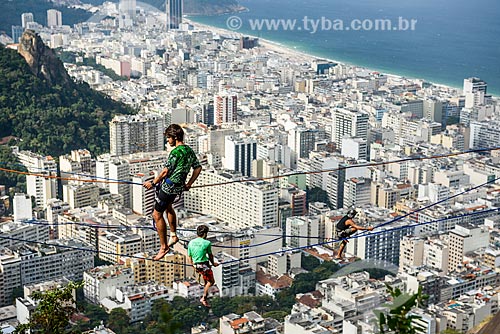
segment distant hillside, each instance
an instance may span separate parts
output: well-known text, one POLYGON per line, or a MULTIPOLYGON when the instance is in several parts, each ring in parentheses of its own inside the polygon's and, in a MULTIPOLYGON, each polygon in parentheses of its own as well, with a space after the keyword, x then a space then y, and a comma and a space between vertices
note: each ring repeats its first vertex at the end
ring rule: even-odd
MULTIPOLYGON (((66 81, 67 76, 61 62, 54 56, 44 52, 52 53, 52 49, 37 46, 32 49, 38 50, 32 57, 37 62, 32 62, 32 69, 18 52, 0 46, 0 138, 12 135, 21 139, 18 144, 21 148, 30 150, 44 154, 57 156, 78 148, 88 148, 93 154, 97 154, 109 151, 109 132, 108 123, 115 114, 129 114, 133 111, 123 104, 119 103, 100 93, 93 90, 85 83, 75 83, 70 79, 66 81), (64 70, 63 74, 48 74, 64 70)), ((38 36, 37 43, 42 43, 38 36)))
POLYGON ((21 14, 27 12, 33 13, 35 21, 43 25, 47 25, 47 9, 56 9, 62 12, 62 16, 63 24, 70 25, 88 20, 92 14, 84 10, 68 8, 61 6, 60 7, 49 1, 45 0, 0 0, 0 31, 5 31, 10 37, 12 32, 11 25, 21 25, 21 14))

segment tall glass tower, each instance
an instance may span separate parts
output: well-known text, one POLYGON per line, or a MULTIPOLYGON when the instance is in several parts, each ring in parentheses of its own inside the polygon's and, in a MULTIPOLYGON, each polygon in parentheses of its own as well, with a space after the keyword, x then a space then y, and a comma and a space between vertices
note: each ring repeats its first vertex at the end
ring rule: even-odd
POLYGON ((167 22, 167 30, 175 29, 179 29, 180 24, 182 23, 183 7, 183 0, 167 0, 166 4, 167 22))

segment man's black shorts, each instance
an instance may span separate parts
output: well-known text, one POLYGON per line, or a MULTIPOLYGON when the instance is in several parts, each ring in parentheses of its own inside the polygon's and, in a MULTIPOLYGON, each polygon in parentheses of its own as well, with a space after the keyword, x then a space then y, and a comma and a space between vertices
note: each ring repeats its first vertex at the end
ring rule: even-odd
POLYGON ((155 204, 154 209, 158 212, 163 213, 166 209, 168 205, 173 203, 178 195, 176 194, 168 194, 164 192, 160 189, 155 195, 155 204))

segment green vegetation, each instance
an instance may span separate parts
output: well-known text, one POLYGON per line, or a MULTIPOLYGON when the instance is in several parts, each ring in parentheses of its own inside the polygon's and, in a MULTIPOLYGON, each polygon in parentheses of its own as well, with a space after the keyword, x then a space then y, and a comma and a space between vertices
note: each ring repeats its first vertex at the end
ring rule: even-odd
POLYGON ((375 311, 378 319, 380 334, 416 334, 425 332, 425 328, 413 322, 415 320, 420 318, 419 316, 411 314, 412 308, 423 305, 424 300, 428 298, 428 296, 423 295, 420 287, 416 294, 411 295, 401 292, 400 289, 395 289, 386 284, 386 286, 392 298, 392 304, 384 306, 389 307, 389 311, 387 314, 381 311, 375 311))
POLYGON ((312 271, 320 265, 320 261, 315 257, 311 255, 306 255, 305 253, 301 253, 301 264, 302 268, 308 271, 312 271))
POLYGON ((394 276, 394 273, 391 272, 387 270, 378 268, 368 268, 364 269, 360 269, 359 271, 354 271, 357 272, 368 272, 371 278, 378 280, 383 279, 386 275, 390 275, 394 276))
POLYGON ((65 88, 58 85, 50 86, 45 81, 34 76, 25 61, 17 52, 0 46, 0 138, 11 135, 22 139, 18 143, 21 149, 27 149, 41 154, 58 156, 79 148, 87 148, 95 155, 109 151, 109 128, 108 123, 115 114, 129 114, 133 111, 124 105, 113 100, 101 93, 94 91, 86 83, 77 83, 65 88))
POLYGON ((14 25, 21 26, 21 14, 25 12, 31 12, 34 16, 34 21, 45 26, 47 23, 47 9, 56 9, 62 12, 63 25, 73 25, 80 22, 84 22, 90 18, 92 14, 86 11, 80 9, 68 8, 61 6, 56 6, 53 2, 45 0, 23 0, 21 5, 19 1, 2 1, 2 9, 0 12, 0 31, 4 31, 11 37, 11 26, 14 25))
POLYGON ((33 292, 31 297, 39 303, 30 318, 30 323, 19 325, 14 333, 26 333, 28 330, 32 333, 47 334, 72 333, 68 330, 70 317, 76 313, 76 308, 72 306, 74 302, 72 293, 74 289, 81 287, 83 283, 76 283, 71 282, 66 287, 42 292, 38 291, 33 292))
MULTIPOLYGON (((0 171, 0 185, 5 185, 7 190, 10 188, 16 188, 20 192, 24 192, 26 187, 26 176, 21 174, 17 174, 4 171, 0 171)), ((11 149, 7 146, 0 146, 0 167, 8 169, 14 169, 22 171, 28 171, 23 166, 19 166, 19 163, 17 159, 12 153, 11 149)), ((11 197, 15 194, 9 194, 11 197)))
POLYGON ((328 198, 328 195, 326 191, 318 187, 314 187, 316 188, 308 188, 307 191, 307 203, 320 202, 326 203, 330 209, 333 207, 328 198))

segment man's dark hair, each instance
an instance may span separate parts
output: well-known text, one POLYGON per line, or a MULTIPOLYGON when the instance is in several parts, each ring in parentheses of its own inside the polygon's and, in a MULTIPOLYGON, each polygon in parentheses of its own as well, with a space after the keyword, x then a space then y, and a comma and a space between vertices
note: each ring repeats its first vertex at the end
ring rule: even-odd
POLYGON ((209 230, 209 228, 205 225, 199 225, 197 228, 197 236, 200 237, 205 236, 203 235, 208 234, 209 230))
POLYGON ((184 136, 184 132, 182 128, 177 124, 170 124, 165 131, 165 136, 167 137, 171 137, 177 141, 183 141, 184 136))

